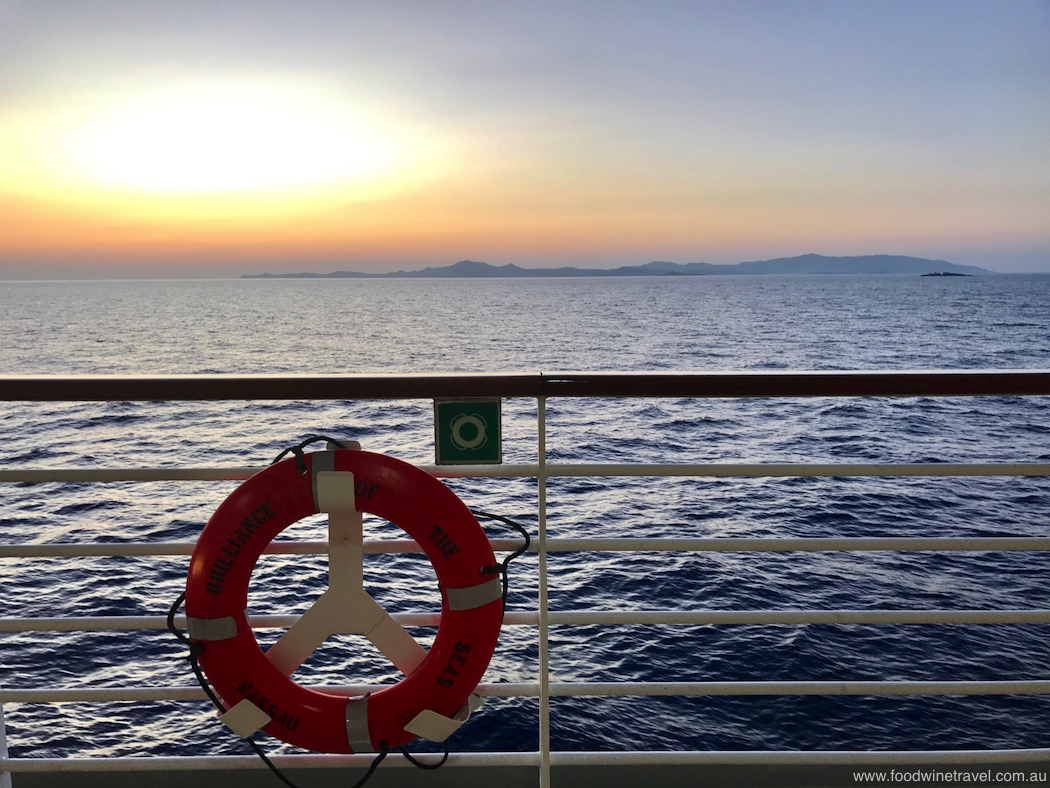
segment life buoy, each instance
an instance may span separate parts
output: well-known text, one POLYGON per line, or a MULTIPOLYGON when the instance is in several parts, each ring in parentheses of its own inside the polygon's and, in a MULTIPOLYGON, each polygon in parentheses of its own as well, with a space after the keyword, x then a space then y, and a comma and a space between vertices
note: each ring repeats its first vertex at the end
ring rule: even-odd
POLYGON ((502 619, 501 584, 490 568, 497 563, 484 532, 465 504, 442 483, 416 467, 390 457, 357 450, 340 450, 307 454, 272 465, 244 482, 219 506, 202 531, 191 558, 185 595, 190 638, 205 645, 199 664, 228 709, 248 701, 264 714, 261 730, 288 743, 314 751, 336 753, 378 751, 384 745, 397 748, 418 736, 405 728, 422 716, 461 717, 494 652, 502 619), (317 475, 322 471, 352 472, 356 510, 376 515, 401 527, 418 543, 433 564, 442 593, 440 624, 433 644, 420 663, 400 681, 359 699, 308 689, 289 678, 268 659, 257 642, 245 615, 249 578, 263 550, 281 531, 302 518, 319 512, 317 475))

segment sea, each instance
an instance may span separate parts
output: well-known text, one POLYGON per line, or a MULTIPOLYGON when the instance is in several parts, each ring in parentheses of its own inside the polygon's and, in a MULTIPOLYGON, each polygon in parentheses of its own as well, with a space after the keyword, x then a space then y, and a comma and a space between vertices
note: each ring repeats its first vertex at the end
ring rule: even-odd
MULTIPOLYGON (((1050 369, 1050 275, 943 277, 813 275, 494 280, 261 280, 0 282, 0 372, 7 374, 428 373, 611 371, 1050 369)), ((548 402, 548 461, 562 463, 853 463, 1050 462, 1050 397, 959 398, 554 399, 548 402)), ((949 478, 557 478, 547 485, 550 537, 806 537, 1050 535, 1050 479, 949 478)), ((1050 607, 1050 555, 1036 552, 646 553, 554 553, 549 558, 551 610, 1006 609, 1050 607)), ((550 671, 553 682, 1050 679, 1050 625, 721 625, 717 626, 555 626, 550 632, 550 671)), ((1050 696, 925 697, 553 697, 550 742, 558 750, 714 750, 1035 748, 1048 746, 1050 696)), ((308 434, 323 432, 420 465, 434 463, 431 401, 0 403, 0 468, 261 467, 308 434)), ((0 484, 0 541, 6 544, 193 541, 236 482, 0 484)), ((247 752, 204 702, 6 704, 10 753, 22 757, 228 754, 247 752)), ((85 557, 72 559, 1 559, 3 617, 163 615, 185 585, 187 557, 85 557)), ((7 688, 193 686, 184 648, 166 631, 0 634, 0 686, 7 688)), ((249 607, 257 613, 302 613, 326 585, 324 557, 263 556, 253 576, 249 607)), ((536 698, 493 698, 449 741, 452 751, 532 751, 539 745, 536 698)), ((439 602, 430 565, 421 555, 368 555, 365 587, 389 611, 436 610, 439 602)), ((303 683, 338 684, 397 681, 397 671, 359 637, 332 637, 295 675, 303 683)), ((447 480, 468 505, 518 520, 536 533, 538 485, 531 479, 447 480)), ((538 668, 537 628, 507 625, 484 681, 535 682, 538 668)), ((536 400, 503 400, 504 462, 536 462, 536 400)), ((511 564, 509 611, 537 608, 537 560, 533 553, 511 564)), ((280 539, 324 539, 326 522, 319 515, 290 527, 280 539)), ((398 538, 397 526, 369 518, 368 537, 398 538)), ((287 745, 262 737, 267 752, 287 752, 287 745)), ((497 524, 485 524, 492 537, 513 536, 497 524)), ((281 633, 259 629, 264 647, 281 633)), ((426 645, 434 629, 411 630, 426 645)))

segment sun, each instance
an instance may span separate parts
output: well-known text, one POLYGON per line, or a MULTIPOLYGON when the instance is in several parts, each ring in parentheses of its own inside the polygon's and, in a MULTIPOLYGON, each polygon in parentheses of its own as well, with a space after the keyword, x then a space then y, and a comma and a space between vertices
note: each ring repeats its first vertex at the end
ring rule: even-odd
POLYGON ((136 97, 104 110, 69 133, 65 146, 66 155, 80 178, 105 187, 168 193, 208 193, 295 190, 373 177, 397 165, 402 147, 395 134, 381 128, 374 118, 314 92, 289 88, 221 84, 173 89, 136 97))

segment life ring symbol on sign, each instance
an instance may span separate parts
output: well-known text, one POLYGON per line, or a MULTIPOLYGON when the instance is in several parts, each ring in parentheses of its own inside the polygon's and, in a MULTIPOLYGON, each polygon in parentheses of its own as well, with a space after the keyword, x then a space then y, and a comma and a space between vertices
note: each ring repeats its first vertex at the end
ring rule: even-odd
POLYGON ((302 455, 307 473, 298 473, 294 458, 277 463, 249 478, 220 505, 205 527, 194 549, 187 578, 186 609, 190 639, 204 645, 199 664, 228 709, 221 719, 244 738, 260 730, 294 745, 320 752, 368 752, 402 745, 418 736, 443 742, 481 702, 474 692, 496 647, 502 616, 502 583, 492 570, 496 563, 489 541, 469 509, 444 484, 414 466, 386 456, 355 450, 337 450, 302 455), (264 655, 246 617, 248 582, 257 560, 271 540, 290 525, 318 511, 329 513, 329 587, 264 655), (434 566, 442 596, 439 630, 428 652, 362 588, 362 513, 374 514, 402 528, 419 544, 434 566), (362 634, 405 675, 400 681, 359 698, 308 689, 289 677, 332 634, 362 634))
POLYGON ((451 441, 459 450, 474 450, 483 447, 487 441, 487 423, 481 415, 476 414, 459 414, 451 421, 451 441), (472 425, 476 431, 475 437, 470 439, 465 438, 462 433, 463 426, 472 425))

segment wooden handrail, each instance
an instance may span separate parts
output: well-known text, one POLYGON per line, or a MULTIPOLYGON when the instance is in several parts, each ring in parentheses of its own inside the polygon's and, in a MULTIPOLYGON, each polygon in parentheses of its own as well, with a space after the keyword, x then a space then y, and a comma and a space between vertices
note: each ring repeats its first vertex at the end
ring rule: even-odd
POLYGON ((141 401, 422 399, 452 397, 682 397, 686 398, 805 397, 1025 396, 1050 394, 1050 370, 925 370, 917 371, 779 371, 637 373, 603 372, 383 375, 152 375, 0 376, 0 401, 141 401))

